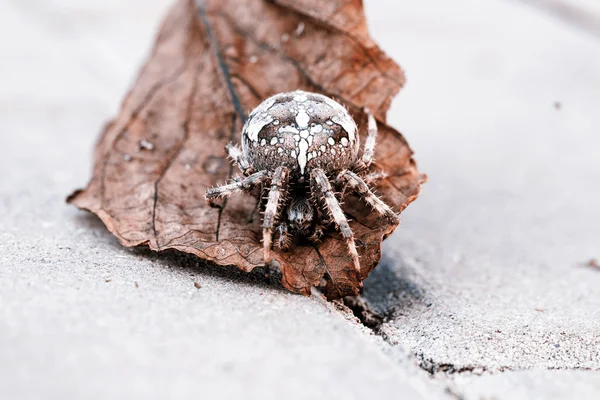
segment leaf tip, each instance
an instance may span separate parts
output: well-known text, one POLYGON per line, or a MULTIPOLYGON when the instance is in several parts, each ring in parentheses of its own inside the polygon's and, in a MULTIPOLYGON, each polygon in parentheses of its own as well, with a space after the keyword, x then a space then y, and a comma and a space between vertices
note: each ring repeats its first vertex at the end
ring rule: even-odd
POLYGON ((76 199, 84 190, 82 189, 77 189, 74 191, 69 195, 67 197, 65 200, 67 204, 73 204, 73 203, 76 199))

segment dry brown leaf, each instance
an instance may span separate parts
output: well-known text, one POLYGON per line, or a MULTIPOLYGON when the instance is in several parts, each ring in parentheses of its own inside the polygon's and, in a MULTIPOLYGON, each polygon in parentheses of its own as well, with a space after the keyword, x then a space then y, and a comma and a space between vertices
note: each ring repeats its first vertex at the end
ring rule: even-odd
MULTIPOLYGON (((385 116, 392 98, 404 83, 404 76, 399 67, 383 53, 369 37, 360 0, 334 0, 326 2, 315 0, 209 0, 203 1, 180 0, 170 11, 159 32, 153 52, 123 104, 120 113, 106 128, 96 146, 93 176, 87 188, 71 195, 68 201, 99 216, 113 234, 126 246, 148 245, 153 250, 175 249, 193 254, 221 265, 234 265, 247 272, 262 264, 261 221, 255 212, 256 200, 247 194, 231 197, 222 211, 206 206, 204 199, 205 190, 238 174, 227 159, 224 146, 229 142, 239 143, 241 128, 248 112, 271 94, 298 89, 319 92, 336 99, 348 107, 363 131, 366 119, 361 107, 371 108, 380 124, 375 170, 384 170, 391 175, 378 188, 378 194, 399 213, 417 197, 424 178, 417 170, 409 147, 402 135, 385 124, 385 116)), ((362 281, 377 264, 381 254, 381 241, 396 228, 375 215, 357 199, 350 197, 344 207, 352 222, 362 266, 360 277, 354 269, 344 241, 334 232, 329 232, 320 246, 305 245, 274 254, 281 267, 285 288, 308 295, 311 287, 326 279, 325 293, 330 299, 358 294, 362 281)))

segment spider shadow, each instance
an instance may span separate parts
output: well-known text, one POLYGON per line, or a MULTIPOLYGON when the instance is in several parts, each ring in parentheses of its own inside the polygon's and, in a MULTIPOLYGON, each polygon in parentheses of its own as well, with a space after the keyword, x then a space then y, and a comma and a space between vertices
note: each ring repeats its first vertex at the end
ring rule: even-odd
POLYGON ((222 266, 202 259, 194 255, 171 249, 160 252, 152 251, 146 246, 127 248, 121 245, 116 238, 106 228, 102 221, 96 216, 90 213, 81 213, 75 217, 77 225, 85 228, 86 234, 91 234, 99 238, 110 246, 116 248, 120 253, 127 254, 133 257, 140 256, 163 267, 171 268, 190 273, 199 274, 210 279, 223 280, 264 290, 272 290, 284 293, 288 293, 281 283, 281 271, 271 268, 269 279, 265 277, 266 270, 260 266, 249 272, 245 272, 233 266, 222 266))

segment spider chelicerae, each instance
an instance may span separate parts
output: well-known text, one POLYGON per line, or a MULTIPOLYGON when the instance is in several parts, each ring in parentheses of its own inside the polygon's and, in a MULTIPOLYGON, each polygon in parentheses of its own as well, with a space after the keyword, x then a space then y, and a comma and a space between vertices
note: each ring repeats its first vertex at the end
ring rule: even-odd
POLYGON ((359 155, 359 135, 357 125, 347 110, 341 104, 323 95, 299 90, 274 95, 263 102, 251 112, 242 130, 242 148, 232 144, 225 146, 229 155, 239 167, 244 177, 234 178, 230 184, 207 189, 206 200, 214 207, 216 199, 228 197, 237 192, 250 191, 255 187, 270 187, 264 212, 263 231, 264 260, 266 266, 271 266, 273 237, 277 232, 277 246, 285 251, 291 243, 291 236, 303 236, 314 242, 319 241, 327 227, 333 224, 339 229, 347 244, 355 269, 361 271, 353 233, 339 203, 347 192, 354 192, 377 212, 395 223, 399 223, 399 216, 369 189, 369 184, 386 177, 385 172, 366 173, 372 163, 377 133, 376 120, 368 110, 368 131, 362 155, 359 155))

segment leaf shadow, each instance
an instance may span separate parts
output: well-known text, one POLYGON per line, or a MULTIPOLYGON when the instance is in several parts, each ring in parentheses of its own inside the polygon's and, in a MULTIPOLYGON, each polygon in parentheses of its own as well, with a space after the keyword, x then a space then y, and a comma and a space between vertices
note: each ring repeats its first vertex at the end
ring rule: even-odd
POLYGON ((395 315, 402 314, 410 309, 417 307, 430 307, 432 304, 427 295, 425 288, 419 283, 414 269, 400 257, 393 258, 384 252, 380 264, 375 268, 364 282, 364 288, 362 296, 369 306, 372 309, 380 315, 387 318, 395 315))
POLYGON ((142 257, 163 267, 171 268, 190 273, 200 273, 203 277, 227 281, 249 286, 264 290, 272 290, 283 293, 289 293, 281 283, 281 272, 277 270, 272 270, 267 280, 264 269, 259 267, 250 272, 244 272, 233 266, 222 266, 202 259, 192 254, 185 253, 172 249, 159 252, 151 250, 146 246, 141 246, 130 248, 122 246, 115 237, 108 230, 102 221, 95 215, 88 212, 75 216, 75 223, 87 233, 106 239, 106 243, 110 246, 125 254, 142 257))

